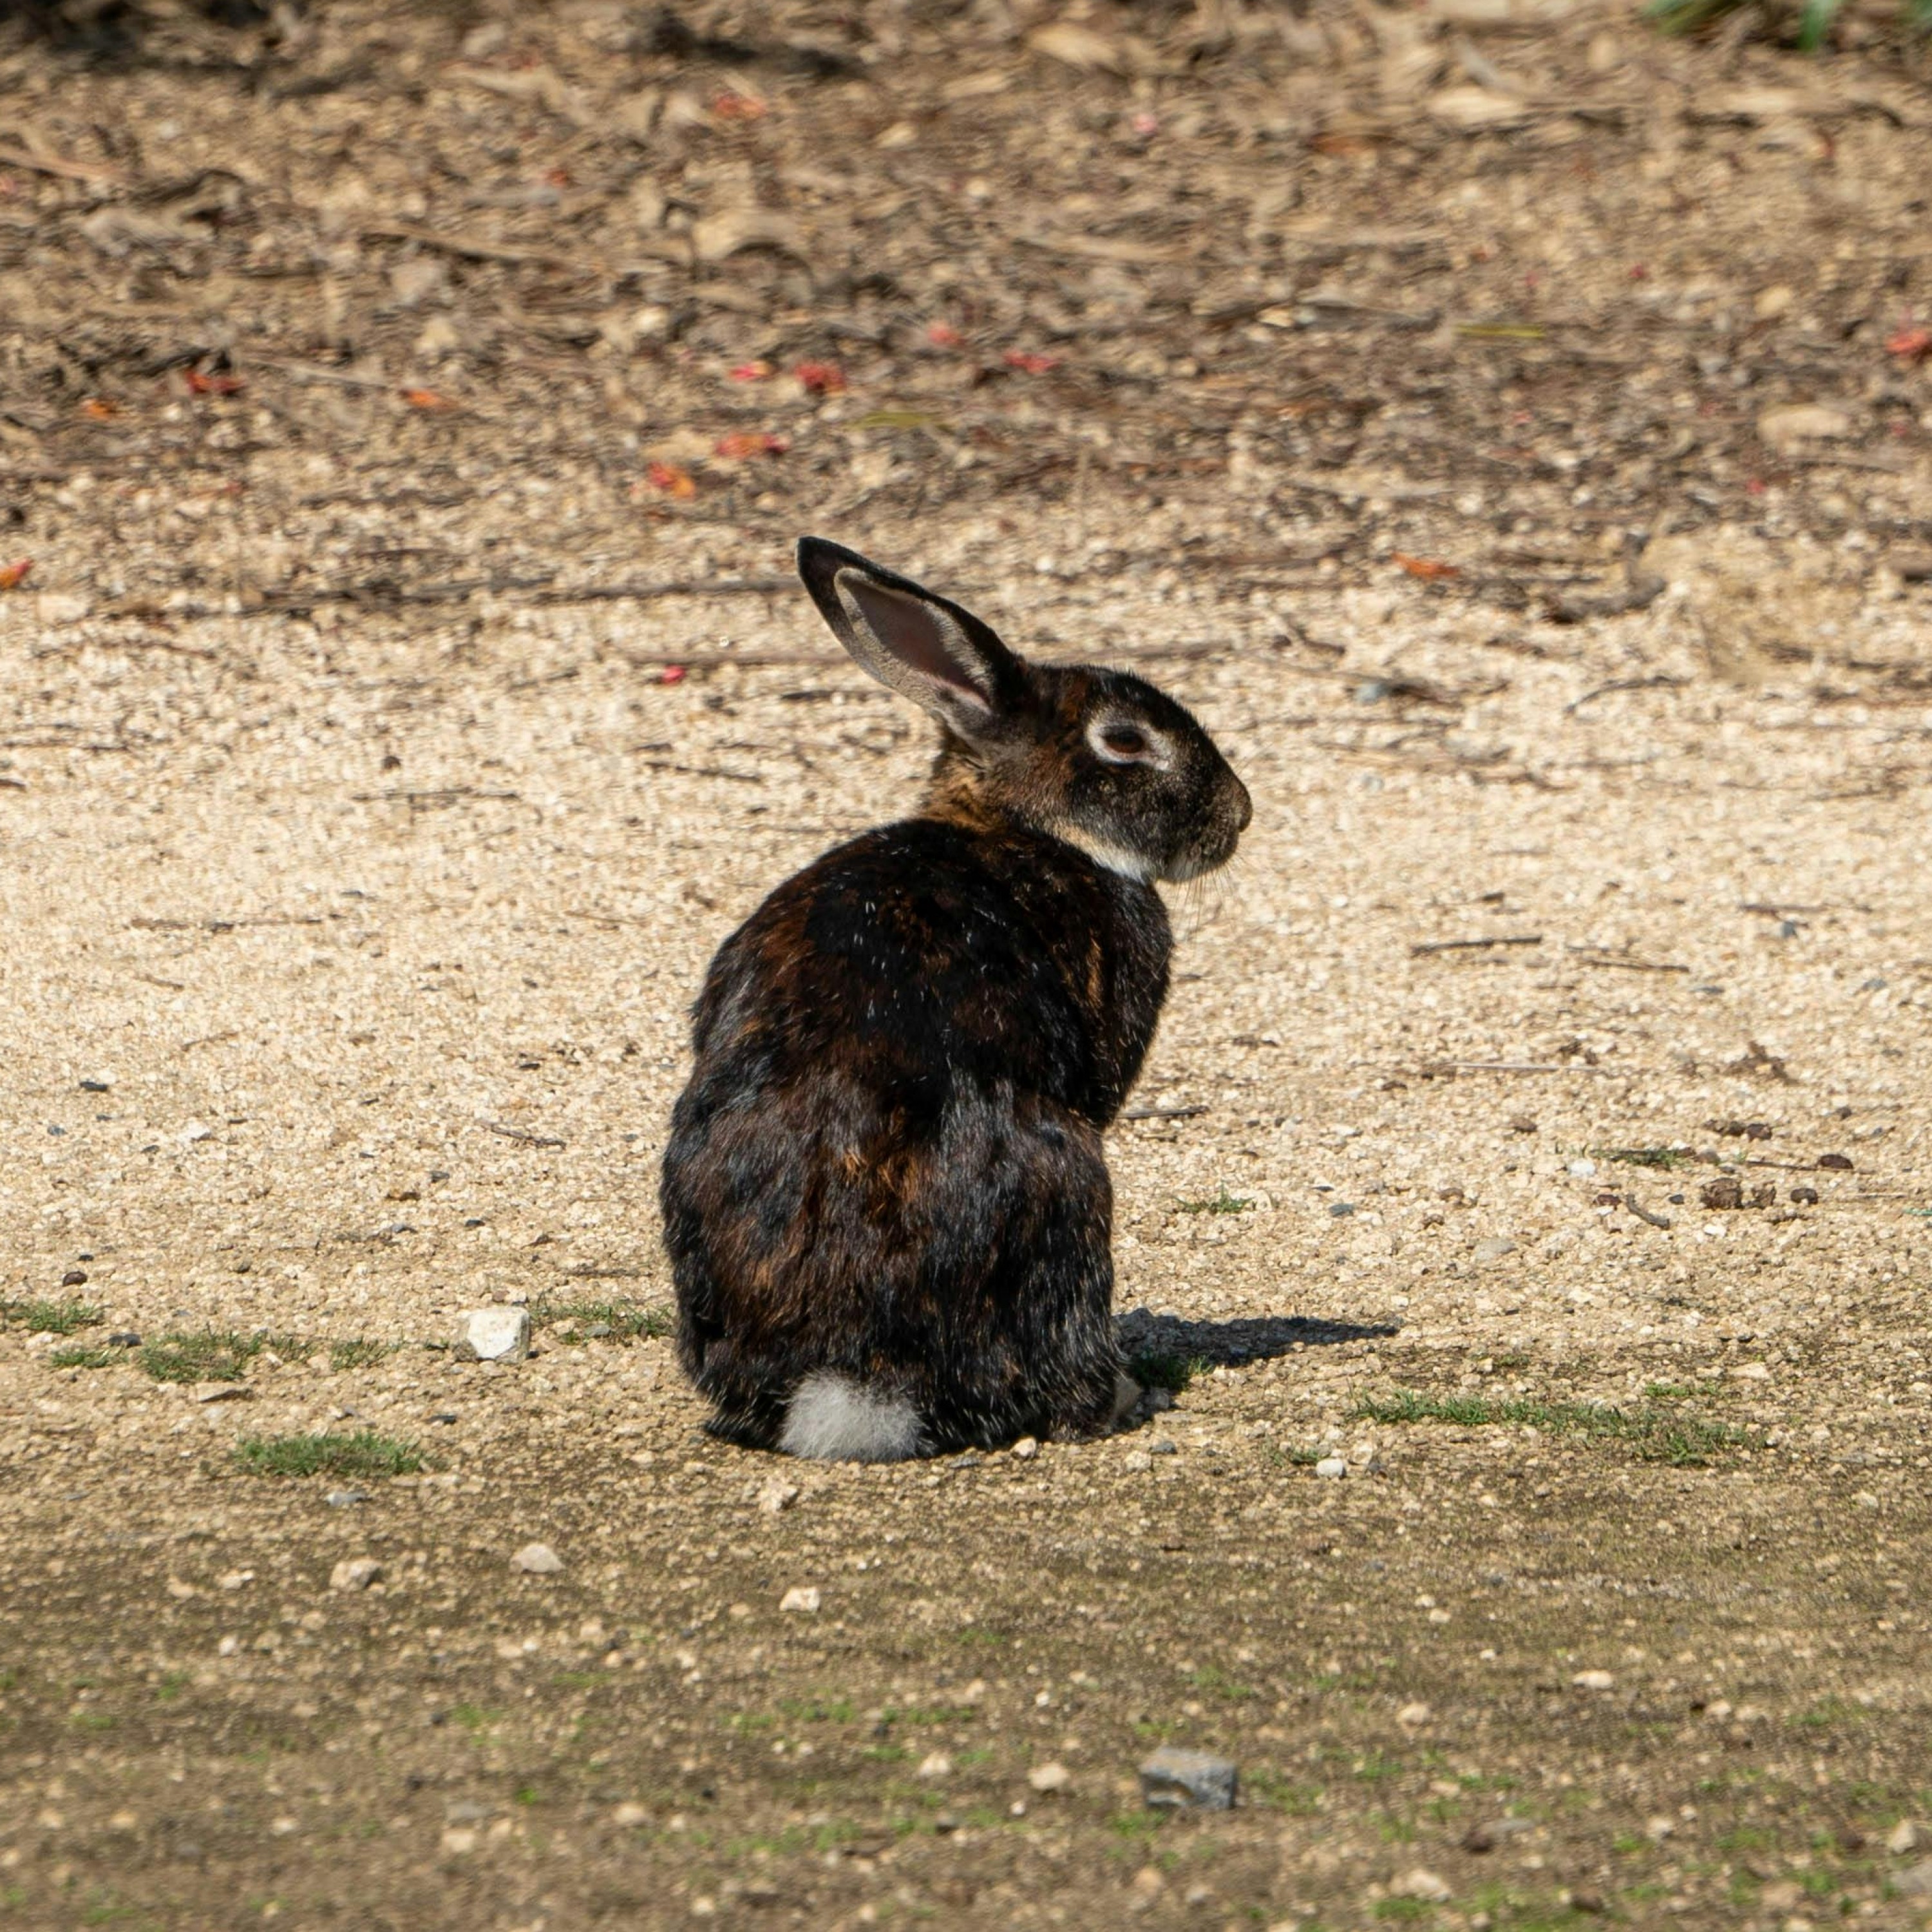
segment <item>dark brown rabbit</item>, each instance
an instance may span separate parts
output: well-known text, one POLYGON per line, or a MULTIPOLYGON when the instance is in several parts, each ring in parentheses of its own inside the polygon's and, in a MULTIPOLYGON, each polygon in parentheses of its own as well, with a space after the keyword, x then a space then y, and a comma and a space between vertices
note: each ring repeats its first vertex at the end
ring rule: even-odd
POLYGON ((1171 931, 1154 880, 1185 880, 1226 862, 1251 817, 1249 794, 1197 722, 1172 698, 1130 674, 1028 664, 964 609, 828 541, 800 543, 800 574, 823 616, 860 665, 937 719, 940 748, 917 814, 842 844, 778 887, 718 950, 694 1011, 695 1068, 676 1107, 661 1186, 685 1368, 715 1407, 712 1432, 744 1444, 816 1457, 891 1460, 1037 1434, 1079 1438, 1106 1430, 1128 1399, 1112 1328, 1112 1190, 1101 1142, 1140 1070, 1167 988, 1171 931))

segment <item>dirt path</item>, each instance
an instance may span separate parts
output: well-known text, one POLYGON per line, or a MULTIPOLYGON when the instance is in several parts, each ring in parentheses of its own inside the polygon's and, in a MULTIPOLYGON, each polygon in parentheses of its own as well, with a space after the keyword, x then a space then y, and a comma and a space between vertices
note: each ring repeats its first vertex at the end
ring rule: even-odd
POLYGON ((1932 575, 1932 91, 1882 33, 1810 62, 1750 39, 1660 43, 1619 13, 1442 3, 1435 11, 751 8, 742 18, 329 8, 277 34, 179 18, 105 58, 0 26, 0 1927, 1430 1926, 1932 1924, 1932 1370, 1925 1328, 1932 575), (1144 664, 1208 720, 1257 800, 1237 866, 1178 904, 1178 984, 1136 1110, 1113 1138, 1123 1320, 1172 1409, 1108 1444, 892 1469, 807 1468, 708 1445, 664 1341, 655 1175, 695 982, 717 940, 787 870, 909 799, 926 754, 914 721, 830 650, 786 564, 808 526, 973 601, 1023 647, 1144 664), (1142 1804, 1135 1767, 1162 1741, 1237 1760, 1237 1810, 1165 1818, 1142 1804), (500 1368, 454 1359, 456 1314, 494 1300, 532 1306, 538 1354, 500 1368))

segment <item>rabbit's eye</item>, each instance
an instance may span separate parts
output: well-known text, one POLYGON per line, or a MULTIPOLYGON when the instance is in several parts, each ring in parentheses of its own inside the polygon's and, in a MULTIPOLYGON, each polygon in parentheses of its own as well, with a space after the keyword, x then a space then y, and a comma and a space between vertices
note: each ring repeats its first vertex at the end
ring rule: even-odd
POLYGON ((1106 728, 1100 735, 1106 750, 1122 758, 1133 758, 1144 756, 1150 748, 1144 733, 1130 725, 1114 725, 1106 728))

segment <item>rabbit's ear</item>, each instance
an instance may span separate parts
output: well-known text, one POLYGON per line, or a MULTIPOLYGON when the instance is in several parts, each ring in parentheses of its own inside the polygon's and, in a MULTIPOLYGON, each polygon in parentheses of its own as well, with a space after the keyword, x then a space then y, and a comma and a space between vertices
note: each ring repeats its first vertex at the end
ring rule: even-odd
POLYGON ((797 554, 800 573, 820 613, 848 651, 867 671, 968 739, 989 735, 1024 704, 1026 688, 1025 667, 988 626, 962 608, 827 539, 801 538, 797 554))

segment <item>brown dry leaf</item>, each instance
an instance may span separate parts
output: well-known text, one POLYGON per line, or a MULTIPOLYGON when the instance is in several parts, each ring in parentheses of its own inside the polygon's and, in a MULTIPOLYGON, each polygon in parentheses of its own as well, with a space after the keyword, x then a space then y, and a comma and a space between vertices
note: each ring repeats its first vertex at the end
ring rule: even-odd
POLYGON ((700 218, 690 230, 690 239, 698 262, 711 265, 750 249, 766 248, 790 254, 802 260, 807 259, 803 232, 792 217, 776 210, 746 207, 724 210, 700 218))
POLYGON ((16 587, 26 577, 32 568, 32 559, 26 559, 0 568, 0 590, 8 590, 16 587))

